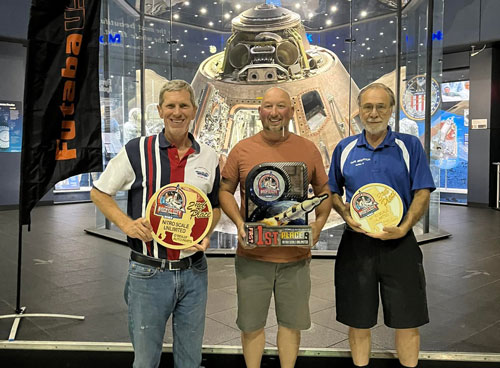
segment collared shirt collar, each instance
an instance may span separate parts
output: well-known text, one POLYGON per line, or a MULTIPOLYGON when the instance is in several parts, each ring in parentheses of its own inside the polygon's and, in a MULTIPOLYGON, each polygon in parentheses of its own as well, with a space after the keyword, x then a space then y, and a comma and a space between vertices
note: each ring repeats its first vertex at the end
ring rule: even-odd
MULTIPOLYGON (((164 129, 162 129, 162 131, 158 134, 159 138, 159 145, 160 149, 165 149, 173 146, 166 138, 164 133, 164 129)), ((192 148, 194 149, 195 153, 200 153, 200 146, 199 144, 194 137, 190 132, 188 132, 188 136, 192 143, 192 148)))
MULTIPOLYGON (((384 139, 380 145, 378 146, 393 146, 395 143, 395 139, 394 134, 390 126, 388 126, 387 129, 388 131, 384 139)), ((366 139, 365 135, 365 131, 363 128, 363 132, 360 135, 360 136, 356 145, 359 146, 363 146, 370 147, 370 146, 366 139)))

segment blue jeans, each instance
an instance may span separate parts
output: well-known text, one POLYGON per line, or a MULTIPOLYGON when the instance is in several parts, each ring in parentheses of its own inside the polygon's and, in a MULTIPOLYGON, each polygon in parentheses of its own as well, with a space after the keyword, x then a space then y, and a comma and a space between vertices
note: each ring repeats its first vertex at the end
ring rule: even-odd
POLYGON ((130 260, 129 270, 124 293, 125 300, 128 306, 129 326, 129 331, 134 349, 134 368, 155 368, 159 365, 161 356, 165 329, 168 318, 172 314, 174 368, 199 368, 201 361, 201 352, 205 321, 205 315, 207 296, 207 263, 205 255, 188 269, 176 271, 163 270, 130 260))

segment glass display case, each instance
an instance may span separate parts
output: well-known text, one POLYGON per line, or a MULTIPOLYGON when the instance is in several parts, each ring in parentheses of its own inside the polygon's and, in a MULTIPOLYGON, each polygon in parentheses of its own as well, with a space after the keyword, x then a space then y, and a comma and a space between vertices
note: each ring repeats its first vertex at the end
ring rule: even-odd
MULTIPOLYGON (((375 0, 266 1, 246 1, 104 0, 102 4, 100 77, 103 126, 104 165, 130 138, 159 132, 164 125, 157 112, 158 93, 163 83, 171 79, 183 79, 192 83, 200 107, 191 129, 197 139, 215 148, 221 156, 221 163, 237 142, 258 132, 261 126, 257 110, 263 91, 274 84, 285 88, 292 97, 296 112, 289 129, 313 141, 321 152, 325 169, 328 170, 333 149, 342 138, 362 131, 362 125, 358 117, 357 96, 360 89, 373 82, 384 83, 395 91, 398 101, 390 123, 394 130, 418 136, 427 150, 436 184, 439 188, 442 144, 436 144, 436 134, 444 129, 441 114, 441 80, 443 0, 401 0, 375 0), (264 22, 261 14, 273 14, 273 22, 264 22), (430 98, 430 108, 425 104, 430 98)), ((316 254, 335 255, 343 225, 342 220, 333 210, 315 249, 316 254)), ((227 217, 223 216, 212 237, 210 252, 232 252, 236 246, 236 229, 227 217)), ((427 239, 441 235, 439 227, 439 189, 432 194, 430 211, 416 228, 416 233, 427 239)), ((96 225, 98 229, 115 230, 98 211, 96 225)), ((123 194, 117 197, 124 209, 126 200, 123 194)))

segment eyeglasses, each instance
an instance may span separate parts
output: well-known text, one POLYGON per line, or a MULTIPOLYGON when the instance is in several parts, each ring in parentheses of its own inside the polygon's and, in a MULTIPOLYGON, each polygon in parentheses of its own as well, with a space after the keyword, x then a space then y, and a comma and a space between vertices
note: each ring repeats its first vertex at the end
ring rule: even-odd
POLYGON ((374 108, 375 108, 378 113, 383 114, 387 113, 390 109, 390 107, 384 104, 378 104, 374 105, 370 104, 366 104, 360 107, 363 113, 367 114, 372 112, 374 108))

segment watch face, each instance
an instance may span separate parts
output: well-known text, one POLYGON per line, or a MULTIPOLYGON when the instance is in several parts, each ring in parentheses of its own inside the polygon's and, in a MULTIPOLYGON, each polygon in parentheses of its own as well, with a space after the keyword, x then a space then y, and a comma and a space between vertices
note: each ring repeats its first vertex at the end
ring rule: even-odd
MULTIPOLYGON (((425 111, 426 79, 424 75, 418 75, 406 82, 406 87, 404 92, 401 96, 401 105, 404 112, 410 119, 417 120, 423 120, 425 117, 425 111)), ((435 79, 431 79, 431 115, 433 115, 439 108, 441 101, 440 87, 438 83, 435 79)))
POLYGON ((351 199, 350 206, 350 212, 353 219, 361 224, 361 228, 367 232, 372 233, 382 232, 385 226, 398 226, 401 220, 403 213, 403 204, 401 199, 397 192, 392 188, 384 184, 378 183, 371 183, 360 188, 356 191, 351 199))
POLYGON ((171 183, 159 189, 150 199, 147 206, 146 217, 153 228, 153 238, 160 244, 166 247, 174 249, 184 249, 192 246, 200 242, 208 234, 212 220, 212 208, 210 203, 204 192, 194 186, 184 183, 171 183))

